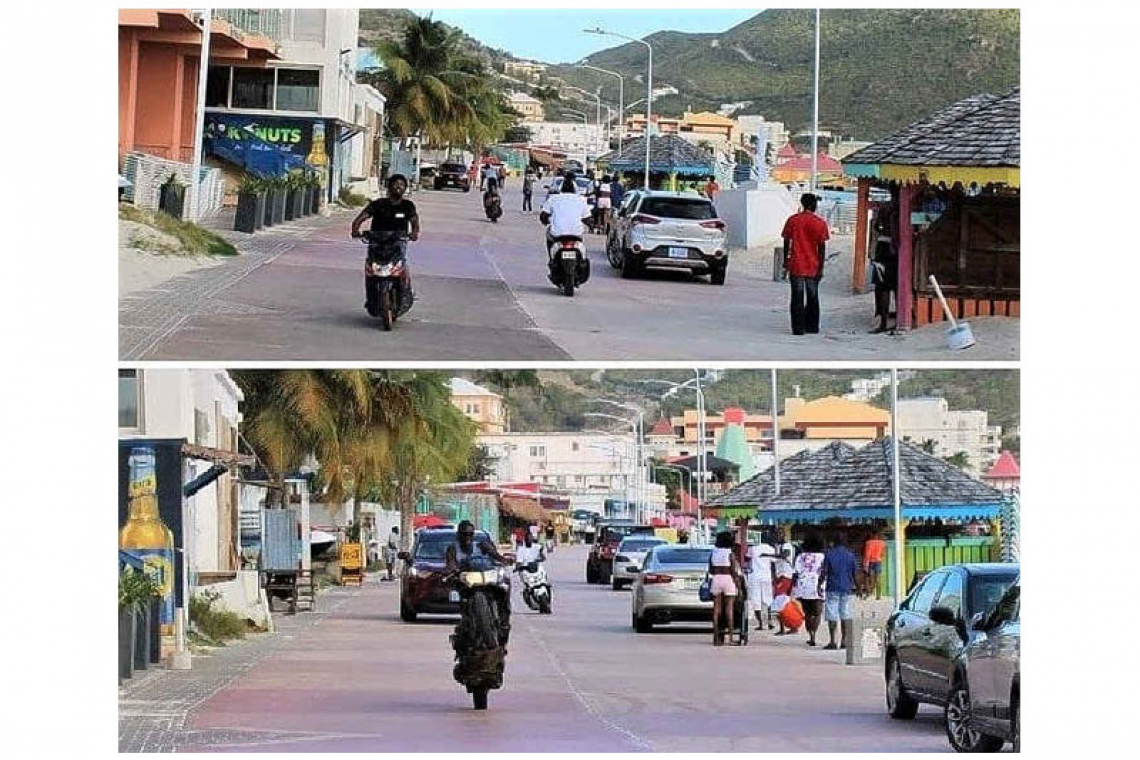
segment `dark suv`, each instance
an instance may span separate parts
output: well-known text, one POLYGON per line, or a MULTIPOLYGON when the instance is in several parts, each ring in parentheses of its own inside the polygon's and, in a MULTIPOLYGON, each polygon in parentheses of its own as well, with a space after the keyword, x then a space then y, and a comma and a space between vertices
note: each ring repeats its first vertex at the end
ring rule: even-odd
MULTIPOLYGON (((417 531, 411 552, 400 552, 399 559, 403 561, 400 600, 400 618, 406 622, 414 622, 420 613, 437 614, 460 614, 458 593, 452 591, 442 583, 447 548, 456 541, 457 529, 453 526, 437 528, 423 528, 417 531)), ((476 540, 492 541, 487 533, 481 531, 476 533, 476 540)))
POLYGON ((889 713, 895 719, 911 719, 915 717, 920 702, 944 706, 948 703, 957 658, 967 637, 967 628, 975 616, 992 608, 1018 578, 1019 565, 1004 563, 976 563, 945 566, 932 571, 920 580, 887 621, 885 668, 886 700, 889 713))
POLYGON ((470 192, 470 179, 465 165, 460 163, 447 162, 440 165, 438 172, 434 179, 434 190, 441 190, 450 187, 461 189, 465 192, 470 192))
POLYGON ((612 579, 612 567, 617 548, 623 538, 630 535, 639 534, 655 535, 653 527, 648 525, 637 525, 630 520, 611 520, 598 523, 593 545, 587 558, 586 569, 586 581, 591 584, 610 584, 612 579))
MULTIPOLYGON (((961 752, 985 751, 996 752, 1008 741, 1012 743, 1014 752, 1020 752, 1020 580, 1011 585, 993 609, 974 615, 968 628, 966 644, 956 660, 946 711, 946 726, 949 742, 954 749, 961 752)), ((932 609, 932 615, 941 613, 932 609)))

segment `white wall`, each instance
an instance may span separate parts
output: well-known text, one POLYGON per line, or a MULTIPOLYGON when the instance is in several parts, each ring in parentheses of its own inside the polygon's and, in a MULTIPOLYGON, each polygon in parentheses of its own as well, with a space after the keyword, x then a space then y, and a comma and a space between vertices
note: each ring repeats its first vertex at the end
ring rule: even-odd
POLYGON ((477 442, 486 446, 495 459, 496 482, 540 482, 554 488, 563 488, 567 490, 616 489, 624 488, 625 478, 632 468, 630 456, 634 439, 632 435, 618 435, 599 433, 521 433, 487 434, 478 436, 477 442), (542 452, 531 454, 532 450, 540 447, 542 452))
POLYGON ((780 185, 771 184, 756 188, 743 187, 724 191, 717 197, 716 206, 720 217, 726 221, 728 229, 728 245, 736 247, 753 248, 774 237, 779 237, 787 218, 797 211, 798 203, 791 193, 780 185))
POLYGON ((524 125, 532 131, 531 143, 538 145, 549 145, 569 153, 580 153, 584 152, 595 155, 599 147, 599 131, 596 125, 588 125, 575 121, 543 121, 539 122, 528 122, 524 125))
POLYGON ((320 115, 327 117, 334 117, 352 123, 354 115, 354 68, 358 41, 359 9, 300 9, 285 12, 288 18, 280 45, 281 65, 304 64, 319 66, 321 71, 320 115), (324 13, 324 33, 322 39, 297 39, 309 36, 303 32, 314 28, 306 25, 305 21, 317 18, 315 12, 324 13), (339 51, 347 49, 353 52, 342 56, 339 51))

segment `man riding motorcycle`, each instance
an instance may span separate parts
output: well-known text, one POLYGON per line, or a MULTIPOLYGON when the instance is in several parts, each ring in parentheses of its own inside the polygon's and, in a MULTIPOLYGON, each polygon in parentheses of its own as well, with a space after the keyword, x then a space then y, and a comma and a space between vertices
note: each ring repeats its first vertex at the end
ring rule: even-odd
POLYGON ((499 181, 495 178, 487 178, 487 188, 483 196, 484 209, 488 219, 494 222, 502 215, 502 201, 499 191, 499 181))
MULTIPOLYGON (((355 239, 361 236, 361 228, 366 220, 372 219, 371 231, 375 233, 394 233, 407 234, 410 241, 418 240, 420 232, 420 222, 415 204, 404 197, 408 187, 407 179, 401 174, 392 174, 387 181, 387 196, 375 199, 366 205, 352 222, 350 235, 355 239)), ((402 284, 408 294, 412 293, 412 289, 409 267, 403 266, 402 284)), ((367 302, 370 294, 366 288, 366 308, 371 315, 375 310, 375 305, 367 302)), ((406 250, 401 256, 406 256, 406 250)))
POLYGON ((550 249, 559 238, 570 238, 580 241, 584 240, 585 232, 583 221, 591 217, 592 212, 585 198, 577 192, 574 173, 566 173, 561 182, 560 192, 549 196, 540 210, 539 221, 546 226, 546 247, 552 280, 559 276, 556 270, 559 262, 550 256, 550 249))

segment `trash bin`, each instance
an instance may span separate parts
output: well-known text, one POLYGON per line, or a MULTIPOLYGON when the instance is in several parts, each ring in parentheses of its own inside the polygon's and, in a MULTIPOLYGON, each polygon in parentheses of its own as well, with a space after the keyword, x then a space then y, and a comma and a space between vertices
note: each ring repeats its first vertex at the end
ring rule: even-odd
POLYGON ((846 665, 864 665, 881 663, 883 659, 885 636, 885 618, 879 618, 872 612, 870 616, 860 616, 852 618, 851 639, 846 650, 846 665))
POLYGON ((160 210, 178 219, 182 219, 186 186, 178 183, 174 174, 160 188, 159 206, 160 210))

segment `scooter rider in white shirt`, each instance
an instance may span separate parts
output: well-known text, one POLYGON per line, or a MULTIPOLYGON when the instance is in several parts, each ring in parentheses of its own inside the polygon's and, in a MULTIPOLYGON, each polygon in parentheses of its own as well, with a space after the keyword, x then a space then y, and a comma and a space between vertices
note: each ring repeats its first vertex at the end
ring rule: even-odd
POLYGON ((585 198, 577 193, 573 174, 568 174, 563 178, 560 192, 549 197, 540 210, 540 222, 547 226, 547 251, 556 239, 562 237, 572 237, 582 240, 585 234, 584 220, 591 217, 592 212, 585 198))
POLYGON ((517 547, 515 563, 516 569, 520 569, 524 568, 532 562, 536 561, 541 562, 546 561, 545 553, 541 545, 534 541, 533 536, 529 530, 525 532, 523 544, 517 547))

